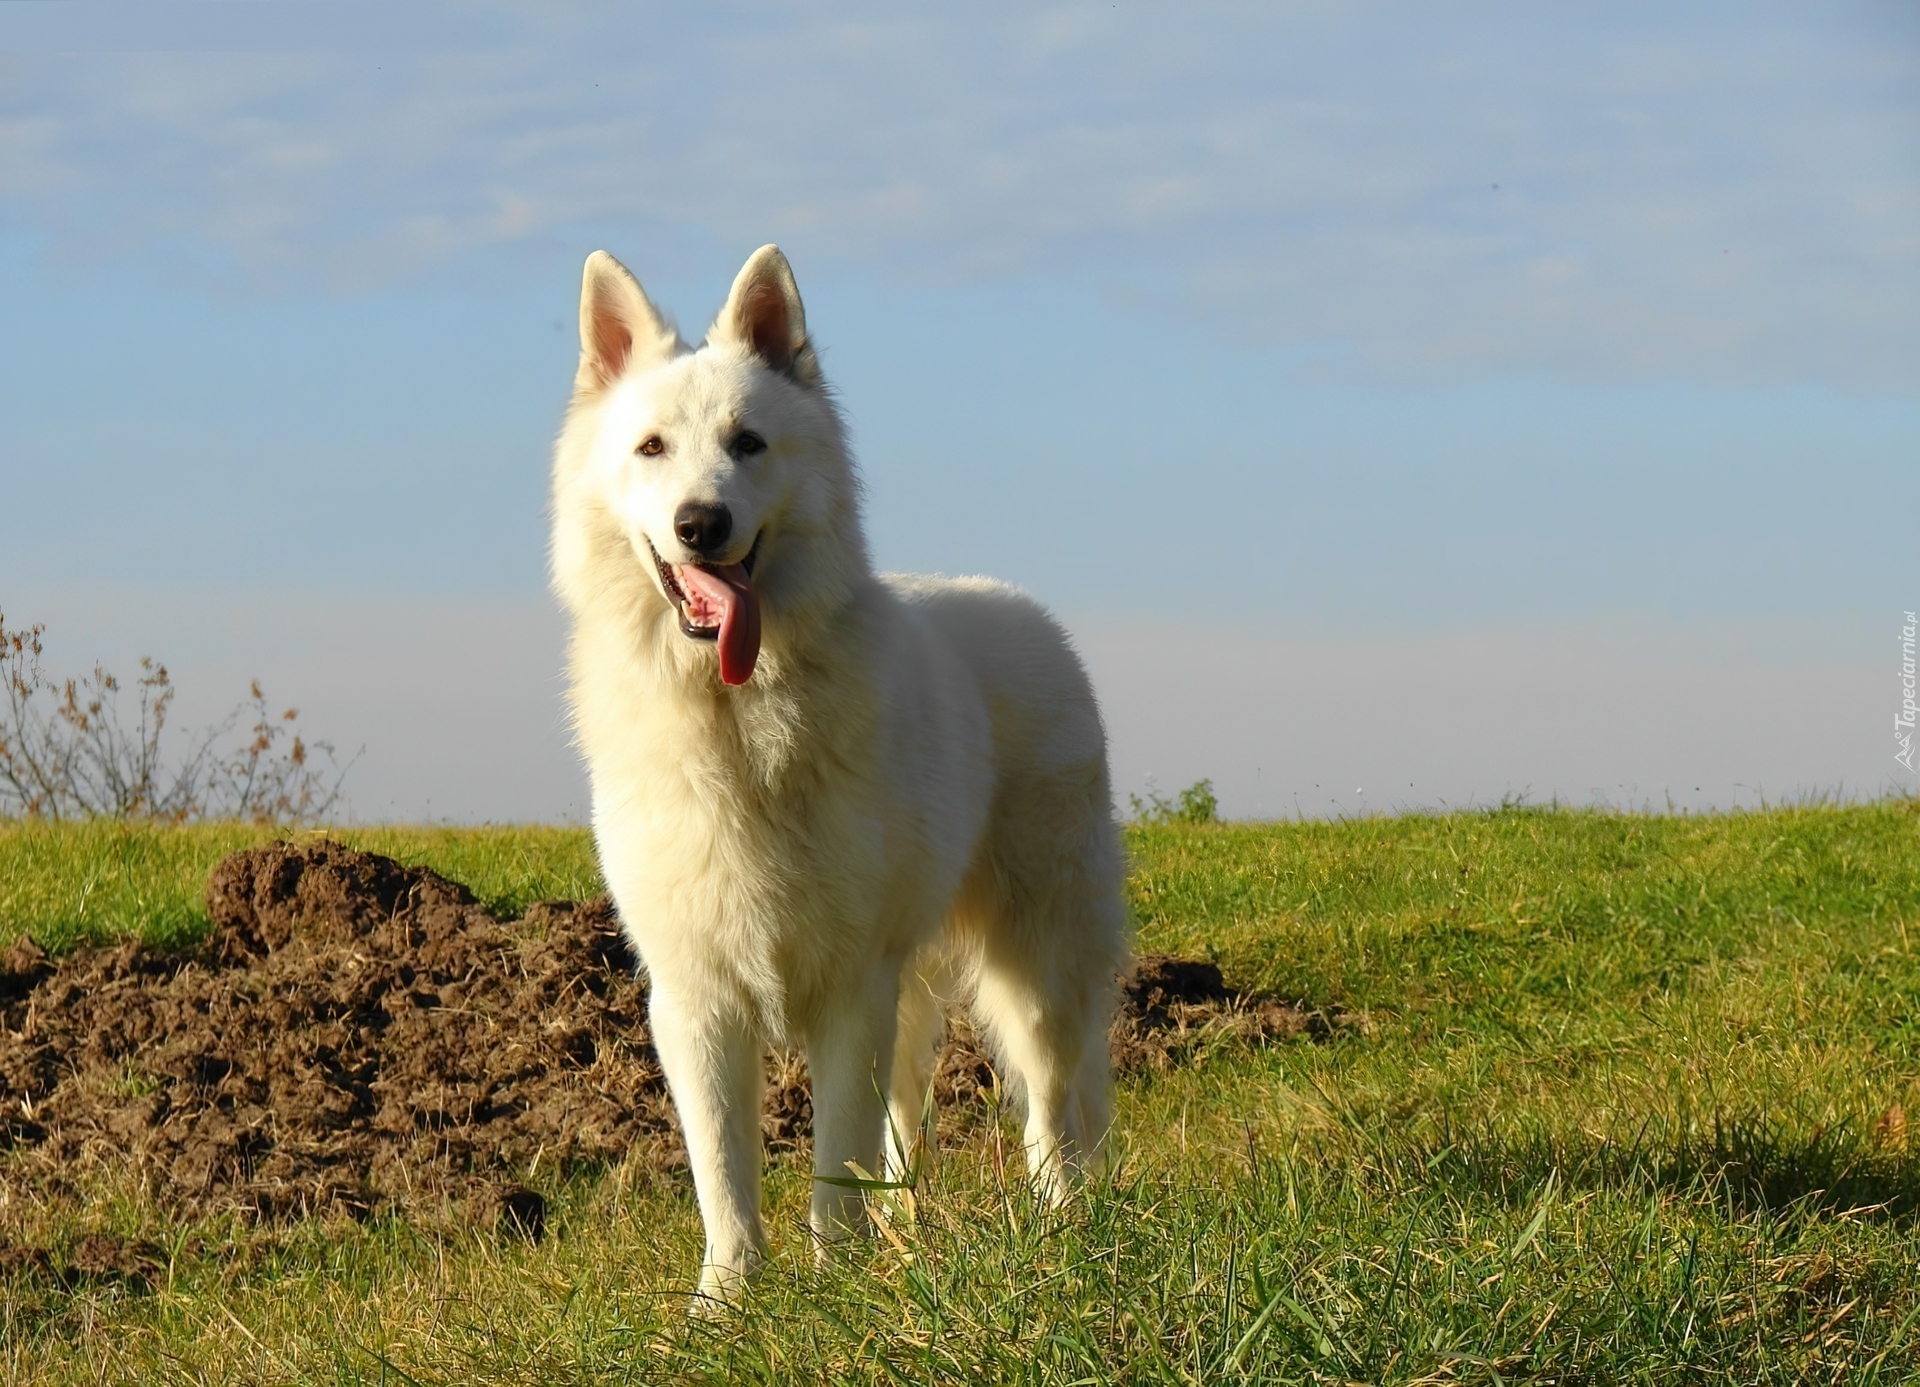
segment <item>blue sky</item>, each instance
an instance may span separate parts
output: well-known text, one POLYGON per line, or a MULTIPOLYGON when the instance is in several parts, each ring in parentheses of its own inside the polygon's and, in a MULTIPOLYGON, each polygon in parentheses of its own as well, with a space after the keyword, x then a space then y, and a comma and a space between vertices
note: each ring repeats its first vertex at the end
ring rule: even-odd
POLYGON ((51 623, 51 651, 73 665, 159 650, 210 709, 255 672, 365 757, 349 783, 361 816, 544 817, 581 809, 554 702, 558 623, 543 590, 545 455, 570 376, 579 261, 606 246, 697 334, 746 253, 771 238, 789 251, 866 472, 874 550, 887 567, 994 573, 1026 584, 1079 632, 1110 717, 1121 789, 1214 777, 1232 813, 1327 812, 1531 795, 1696 805, 1891 782, 1897 619, 1920 601, 1914 538, 1920 451, 1920 13, 1905 5, 1619 5, 981 6, 924 16, 898 7, 12 3, 0 7, 0 469, 6 497, 0 611, 51 623))

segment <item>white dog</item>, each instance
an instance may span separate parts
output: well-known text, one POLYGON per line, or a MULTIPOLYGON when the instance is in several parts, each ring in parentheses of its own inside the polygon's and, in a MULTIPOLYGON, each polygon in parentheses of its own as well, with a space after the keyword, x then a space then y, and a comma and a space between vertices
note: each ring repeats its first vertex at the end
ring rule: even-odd
POLYGON ((1111 1121, 1106 1033, 1124 947, 1123 860, 1111 806, 1103 728, 1087 678, 1061 629, 1025 595, 989 580, 875 576, 861 529, 858 483, 786 257, 769 244, 747 261, 704 345, 688 347, 616 259, 597 251, 584 266, 579 372, 554 459, 552 562, 555 588, 571 615, 571 707, 592 780, 594 830, 607 883, 650 977, 652 1029, 685 1135, 707 1240, 699 1294, 729 1299, 764 1251, 760 1188, 763 1045, 804 1046, 814 1085, 814 1232, 832 1240, 860 1222, 861 1192, 845 1183, 850 1168, 907 1167, 944 1024, 942 998, 964 997, 1025 1096, 1028 1169, 1045 1197, 1058 1200, 1075 1165, 1094 1157, 1111 1121))

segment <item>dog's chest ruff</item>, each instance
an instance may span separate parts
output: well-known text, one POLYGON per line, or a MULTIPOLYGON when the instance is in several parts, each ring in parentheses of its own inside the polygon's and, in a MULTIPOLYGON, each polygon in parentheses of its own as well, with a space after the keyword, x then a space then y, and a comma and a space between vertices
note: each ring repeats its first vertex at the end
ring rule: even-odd
POLYGON ((626 763, 623 775, 596 767, 596 831, 629 934, 655 979, 712 997, 728 996, 771 1041, 793 1040, 871 943, 887 897, 886 824, 872 811, 873 733, 858 720, 807 717, 804 704, 772 710, 762 698, 653 744, 655 755, 626 763))

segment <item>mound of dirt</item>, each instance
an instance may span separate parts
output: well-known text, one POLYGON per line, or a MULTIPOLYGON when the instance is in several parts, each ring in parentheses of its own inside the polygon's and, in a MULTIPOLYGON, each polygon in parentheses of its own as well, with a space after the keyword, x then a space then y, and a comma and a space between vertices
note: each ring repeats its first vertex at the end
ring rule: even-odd
MULTIPOLYGON (((214 931, 202 950, 179 954, 133 945, 79 951, 55 962, 27 939, 0 957, 0 1184, 46 1199, 79 1201, 89 1171, 132 1164, 161 1203, 186 1215, 234 1207, 269 1220, 390 1208, 430 1218, 447 1215, 538 1238, 546 1215, 539 1195, 523 1187, 539 1170, 608 1163, 628 1156, 668 1170, 684 1164, 684 1152, 646 1021, 646 993, 607 900, 539 902, 519 921, 499 922, 464 888, 429 871, 321 841, 238 852, 215 868, 207 889, 214 931)), ((1169 1069, 1219 1044, 1325 1035, 1334 1021, 1295 1005, 1233 992, 1211 964, 1153 956, 1138 961, 1112 1034, 1117 1067, 1169 1069)), ((762 1124, 770 1148, 791 1150, 807 1142, 812 1112, 803 1062, 776 1056, 762 1124)), ((978 1110, 993 1069, 962 1021, 953 1026, 935 1085, 944 1110, 978 1110)), ((87 1272, 111 1259, 89 1252, 70 1271, 87 1272)))
POLYGON ((1323 1040, 1359 1022, 1359 1017, 1339 1007, 1319 1008, 1262 994, 1245 993, 1226 985, 1216 964, 1164 955, 1141 955, 1123 984, 1122 999, 1110 1036, 1112 1062, 1116 1070, 1166 1070, 1193 1062, 1225 1043, 1258 1043, 1305 1038, 1323 1040))

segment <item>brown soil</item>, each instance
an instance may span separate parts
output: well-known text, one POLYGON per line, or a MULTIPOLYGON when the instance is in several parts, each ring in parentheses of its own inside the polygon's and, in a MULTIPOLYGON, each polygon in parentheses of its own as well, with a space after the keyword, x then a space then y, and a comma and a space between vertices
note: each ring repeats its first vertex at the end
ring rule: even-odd
MULTIPOLYGON (((685 1163, 673 1113, 647 1030, 645 994, 607 900, 540 902, 515 922, 495 920, 465 888, 422 869, 319 841, 239 852, 217 866, 207 886, 213 933, 201 950, 175 954, 130 944, 51 959, 28 939, 0 955, 0 1192, 77 1205, 84 1171, 132 1166, 159 1204, 184 1216, 233 1208, 265 1220, 391 1209, 431 1219, 446 1216, 537 1239, 546 1213, 531 1184, 537 1173, 634 1159, 667 1170, 685 1163)), ((1112 1034, 1116 1067, 1165 1071, 1221 1045, 1327 1035, 1343 1019, 1227 988, 1213 964, 1154 956, 1139 959, 1112 1034)), ((993 1081, 990 1064, 964 1022, 955 1022, 935 1083, 946 1126, 967 1125, 993 1081)), ((775 1056, 762 1125, 772 1150, 805 1144, 812 1115, 803 1062, 775 1056)), ((71 1251, 63 1277, 142 1277, 151 1249, 95 1236, 71 1251)), ((0 1245, 0 1275, 23 1259, 47 1262, 46 1254, 0 1245)))

